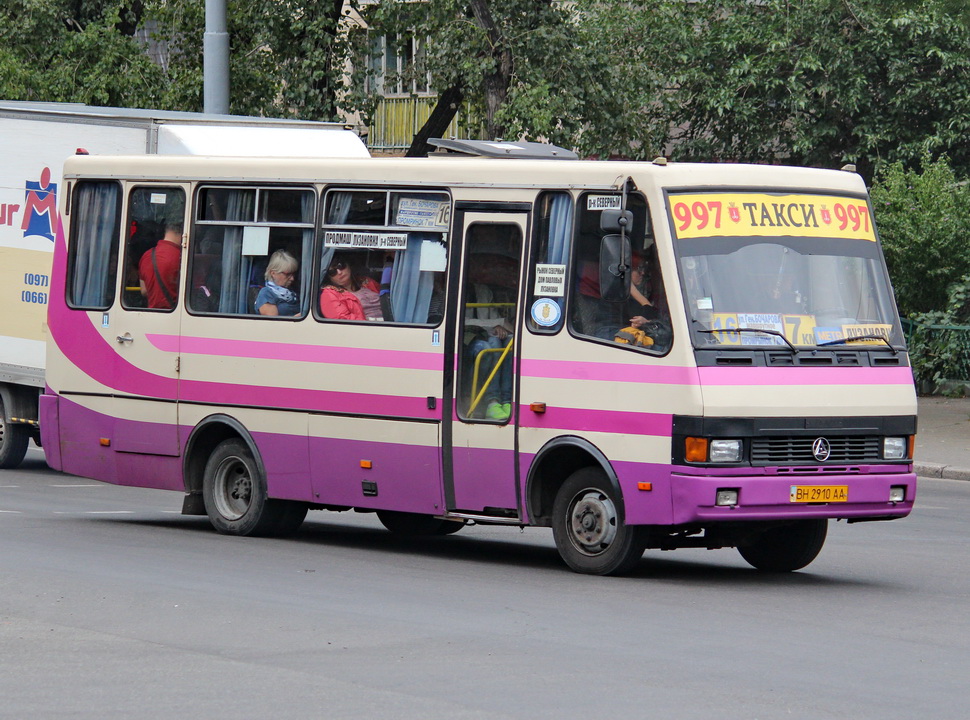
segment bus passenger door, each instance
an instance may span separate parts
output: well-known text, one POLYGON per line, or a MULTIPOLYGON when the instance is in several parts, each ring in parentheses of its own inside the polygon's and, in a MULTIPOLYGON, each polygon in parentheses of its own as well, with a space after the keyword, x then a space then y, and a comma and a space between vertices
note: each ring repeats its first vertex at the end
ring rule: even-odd
POLYGON ((187 187, 167 185, 137 185, 128 190, 123 226, 123 256, 120 301, 102 320, 102 334, 116 352, 116 377, 123 386, 117 388, 114 400, 115 427, 110 446, 117 452, 177 456, 180 451, 177 416, 180 316, 183 294, 182 269, 187 187))
POLYGON ((516 455, 518 343, 520 339, 519 304, 523 247, 527 232, 529 216, 527 212, 465 212, 457 205, 455 226, 462 234, 461 273, 457 293, 451 293, 451 321, 447 326, 455 357, 453 376, 446 368, 444 397, 452 400, 452 411, 444 416, 443 441, 444 492, 447 509, 455 513, 480 514, 511 519, 520 517, 516 455))

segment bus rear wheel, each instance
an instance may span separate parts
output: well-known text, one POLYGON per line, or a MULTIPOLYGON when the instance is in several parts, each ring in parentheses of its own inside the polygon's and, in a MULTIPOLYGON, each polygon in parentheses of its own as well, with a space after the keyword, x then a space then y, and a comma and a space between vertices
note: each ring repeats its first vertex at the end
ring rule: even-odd
POLYGON ((629 571, 642 557, 645 545, 641 531, 624 523, 619 510, 619 499, 614 488, 598 468, 581 468, 572 474, 557 492, 553 507, 553 532, 558 551, 566 564, 575 572, 596 575, 614 575, 629 571))
POLYGON ((307 504, 293 501, 272 500, 267 497, 266 481, 249 448, 242 440, 230 439, 219 444, 211 454, 205 466, 203 481, 203 495, 206 511, 210 522, 217 531, 224 534, 246 536, 252 535, 271 536, 283 536, 292 534, 300 527, 307 513, 307 504))
POLYGON ((30 431, 28 426, 21 424, 6 423, 6 411, 2 399, 0 399, 0 469, 16 468, 22 461, 26 453, 30 437, 30 431))
POLYGON ((805 567, 815 559, 823 546, 827 535, 827 519, 813 519, 798 521, 779 526, 769 528, 757 534, 754 539, 738 547, 739 554, 756 569, 767 572, 791 572, 805 567))

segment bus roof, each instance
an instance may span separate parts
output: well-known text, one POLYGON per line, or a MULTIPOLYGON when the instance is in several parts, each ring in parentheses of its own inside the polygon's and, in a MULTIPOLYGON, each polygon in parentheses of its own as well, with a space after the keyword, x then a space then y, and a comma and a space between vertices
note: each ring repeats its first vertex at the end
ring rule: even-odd
POLYGON ((686 188, 753 187, 784 189, 826 189, 864 194, 865 186, 861 177, 853 172, 784 166, 705 163, 668 163, 580 160, 541 160, 450 157, 345 159, 212 157, 202 156, 92 156, 72 156, 64 164, 64 179, 81 175, 142 180, 178 180, 203 178, 215 181, 338 183, 510 188, 514 187, 618 189, 631 176, 640 189, 682 187, 686 188))

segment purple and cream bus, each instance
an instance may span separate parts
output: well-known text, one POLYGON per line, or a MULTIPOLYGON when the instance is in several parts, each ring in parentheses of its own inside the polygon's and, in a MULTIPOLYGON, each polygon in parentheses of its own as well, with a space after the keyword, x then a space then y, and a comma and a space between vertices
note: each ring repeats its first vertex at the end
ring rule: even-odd
POLYGON ((309 510, 371 510, 393 532, 445 536, 469 523, 551 527, 562 560, 578 573, 615 574, 630 569, 647 549, 736 547, 751 566, 773 572, 799 570, 817 557, 830 520, 867 521, 904 518, 913 508, 916 400, 909 362, 863 180, 853 172, 765 166, 578 161, 557 150, 520 143, 441 143, 458 152, 433 158, 327 159, 83 156, 68 158, 50 296, 46 389, 41 399, 41 430, 48 461, 55 469, 101 481, 182 492, 184 513, 206 515, 219 533, 282 536, 297 531, 309 510))

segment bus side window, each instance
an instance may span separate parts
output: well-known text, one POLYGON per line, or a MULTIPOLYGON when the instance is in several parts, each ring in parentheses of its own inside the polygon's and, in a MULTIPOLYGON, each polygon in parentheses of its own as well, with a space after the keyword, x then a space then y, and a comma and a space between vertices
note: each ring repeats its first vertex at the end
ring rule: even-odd
POLYGON ((574 270, 572 274, 570 328, 576 334, 664 355, 670 348, 672 335, 668 306, 648 209, 642 196, 635 194, 628 195, 627 207, 634 215, 628 234, 633 250, 630 293, 626 300, 615 302, 602 299, 599 288, 601 240, 605 233, 600 227, 601 207, 607 206, 606 196, 586 194, 580 200, 574 270))
POLYGON ((450 217, 450 199, 442 193, 376 190, 334 190, 327 194, 317 265, 318 291, 314 311, 321 320, 356 321, 379 321, 421 325, 438 324, 443 318, 447 259, 446 231, 450 217))
POLYGON ((72 201, 71 233, 68 260, 67 303, 71 308, 89 310, 105 310, 111 307, 114 300, 121 218, 121 186, 115 182, 91 182, 83 181, 76 184, 72 201))
POLYGON ((270 187, 201 187, 196 195, 192 253, 189 260, 189 311, 195 314, 244 315, 279 318, 286 317, 300 318, 306 314, 312 267, 303 260, 311 255, 316 194, 308 188, 270 187))
POLYGON ((573 228, 573 200, 568 192, 551 192, 543 195, 537 204, 538 214, 538 237, 534 246, 531 264, 527 326, 534 333, 556 333, 563 327, 566 283, 573 228))
POLYGON ((134 188, 129 195, 126 228, 125 274, 123 279, 122 306, 128 309, 144 309, 170 311, 177 306, 180 286, 181 249, 184 233, 185 194, 181 188, 151 186, 134 188))

